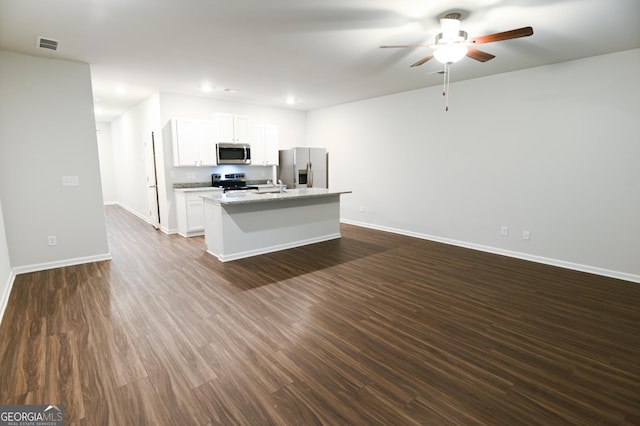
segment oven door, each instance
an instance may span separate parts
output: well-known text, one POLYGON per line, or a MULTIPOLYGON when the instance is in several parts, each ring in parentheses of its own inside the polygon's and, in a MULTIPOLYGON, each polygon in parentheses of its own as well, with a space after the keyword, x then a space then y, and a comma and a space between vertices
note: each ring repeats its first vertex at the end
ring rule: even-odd
POLYGON ((251 152, 250 145, 246 144, 234 144, 220 143, 216 145, 217 157, 217 164, 251 164, 251 152))

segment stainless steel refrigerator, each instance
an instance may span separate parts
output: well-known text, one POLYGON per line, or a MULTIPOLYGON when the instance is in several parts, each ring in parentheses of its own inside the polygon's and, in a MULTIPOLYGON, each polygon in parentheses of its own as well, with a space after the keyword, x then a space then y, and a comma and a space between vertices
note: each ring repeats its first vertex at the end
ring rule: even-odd
POLYGON ((279 159, 278 178, 289 188, 317 187, 322 188, 328 188, 328 156, 325 148, 293 148, 279 151, 279 159))

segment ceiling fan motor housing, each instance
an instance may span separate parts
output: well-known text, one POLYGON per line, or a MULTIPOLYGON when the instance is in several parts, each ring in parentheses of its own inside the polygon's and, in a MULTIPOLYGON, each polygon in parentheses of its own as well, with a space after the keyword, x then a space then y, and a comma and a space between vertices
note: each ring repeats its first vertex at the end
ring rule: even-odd
POLYGON ((449 43, 458 43, 466 41, 468 36, 468 33, 464 31, 460 30, 459 30, 457 36, 452 38, 444 39, 444 34, 442 33, 437 34, 436 39, 436 45, 444 44, 449 43))
POLYGON ((460 25, 459 14, 449 14, 444 18, 440 19, 440 21, 442 32, 436 36, 436 44, 440 44, 457 43, 464 42, 467 38, 467 33, 460 30, 460 25))

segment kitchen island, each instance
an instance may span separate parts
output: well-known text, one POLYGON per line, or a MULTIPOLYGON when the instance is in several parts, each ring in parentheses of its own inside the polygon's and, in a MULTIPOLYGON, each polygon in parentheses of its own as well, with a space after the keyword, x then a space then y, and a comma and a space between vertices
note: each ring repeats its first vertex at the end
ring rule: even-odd
POLYGON ((203 195, 205 210, 205 240, 207 252, 224 262, 324 241, 340 238, 340 196, 351 191, 337 191, 321 188, 305 188, 301 189, 291 189, 281 192, 237 191, 211 195, 203 195))

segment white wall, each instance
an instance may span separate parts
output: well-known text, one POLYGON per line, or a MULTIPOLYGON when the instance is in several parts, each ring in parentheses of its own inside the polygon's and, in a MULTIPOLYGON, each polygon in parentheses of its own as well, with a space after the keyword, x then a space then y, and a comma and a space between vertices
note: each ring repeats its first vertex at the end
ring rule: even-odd
POLYGON ((0 199, 0 322, 1 322, 8 299, 14 276, 11 265, 9 254, 9 249, 7 244, 3 213, 2 212, 2 204, 0 199))
POLYGON ((112 139, 118 203, 128 210, 144 219, 149 221, 149 204, 147 175, 151 160, 147 155, 151 140, 151 132, 160 133, 159 116, 160 118, 158 94, 155 94, 117 119, 111 122, 111 135, 112 139))
POLYGON ((118 199, 117 192, 117 176, 115 171, 114 154, 114 149, 111 136, 111 127, 110 123, 98 122, 96 124, 98 148, 103 199, 105 204, 112 204, 116 203, 118 199))
POLYGON ((7 243, 13 269, 21 272, 109 258, 99 168, 89 65, 68 61, 33 57, 0 50, 0 189, 7 243), (78 176, 80 185, 76 187, 62 187, 62 176, 78 176), (57 246, 48 246, 49 235, 57 236, 57 246))
POLYGON ((455 83, 450 88, 450 112, 444 111, 440 86, 413 91, 313 111, 308 114, 308 144, 327 147, 330 153, 330 179, 332 188, 353 190, 353 194, 342 197, 342 217, 347 221, 619 277, 636 281, 640 280, 640 144, 636 123, 640 114, 640 49, 455 83), (510 233, 506 238, 499 235, 500 226, 509 226, 510 233), (531 231, 531 240, 522 240, 522 231, 531 231))

